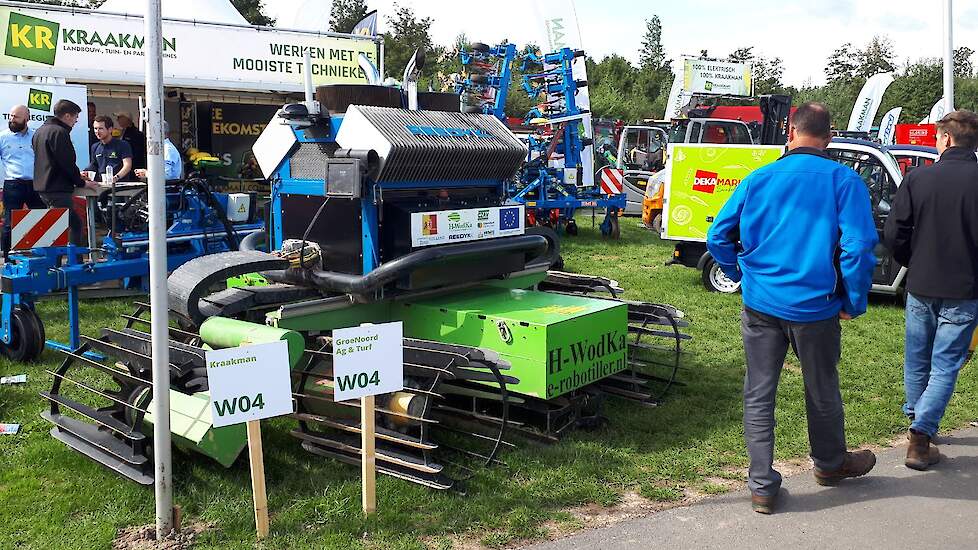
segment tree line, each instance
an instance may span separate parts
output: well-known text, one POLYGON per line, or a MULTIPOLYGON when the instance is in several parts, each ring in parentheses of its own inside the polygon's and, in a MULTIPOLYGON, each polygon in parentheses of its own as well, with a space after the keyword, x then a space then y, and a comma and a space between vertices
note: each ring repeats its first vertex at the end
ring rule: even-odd
MULTIPOLYGON (((927 116, 943 90, 943 62, 940 58, 897 59, 892 41, 884 36, 876 36, 863 46, 843 43, 828 56, 824 67, 825 85, 788 86, 783 82, 784 64, 782 58, 764 56, 747 44, 724 55, 700 50, 699 57, 752 63, 755 95, 778 93, 792 95, 795 105, 807 101, 820 101, 829 106, 837 127, 844 127, 860 90, 867 79, 878 72, 892 72, 896 78, 885 94, 880 114, 894 107, 903 107, 900 122, 915 123, 927 116)), ((632 122, 663 117, 677 62, 667 57, 662 39, 662 24, 659 16, 651 15, 645 22, 645 29, 636 64, 616 53, 599 59, 587 58, 587 69, 592 113, 597 117, 632 122)), ((451 90, 452 75, 461 72, 458 51, 469 44, 469 37, 460 34, 450 45, 435 44, 431 35, 432 17, 418 17, 412 8, 395 4, 393 10, 385 16, 386 30, 382 35, 385 52, 385 76, 400 80, 402 72, 415 49, 425 49, 427 59, 420 81, 420 88, 441 91, 451 90)), ((978 80, 972 58, 975 51, 962 45, 954 53, 955 103, 957 108, 978 110, 978 80)), ((369 11, 366 0, 334 0, 331 8, 330 31, 348 33, 369 11)), ((272 25, 275 21, 264 13, 262 0, 230 0, 248 21, 257 25, 272 25)), ((522 117, 532 106, 532 102, 518 86, 512 86, 506 114, 522 117)), ((96 8, 105 0, 22 0, 31 3, 62 4, 96 8)), ((515 83, 521 77, 516 70, 515 83)))

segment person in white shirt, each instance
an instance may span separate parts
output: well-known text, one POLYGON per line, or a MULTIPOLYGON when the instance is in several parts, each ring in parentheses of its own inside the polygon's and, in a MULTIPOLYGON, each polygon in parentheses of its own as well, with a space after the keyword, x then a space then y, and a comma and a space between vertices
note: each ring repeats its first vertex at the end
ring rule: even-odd
POLYGON ((3 182, 2 198, 4 209, 4 224, 0 243, 5 259, 9 252, 10 246, 12 210, 26 208, 43 209, 47 207, 33 188, 34 170, 34 153, 32 143, 34 130, 27 127, 31 112, 25 105, 17 105, 11 109, 8 120, 8 129, 0 133, 0 159, 5 175, 3 182))
MULTIPOLYGON (((164 119, 163 124, 163 129, 164 139, 163 143, 164 149, 164 173, 166 181, 177 180, 183 179, 183 160, 179 151, 169 138, 169 124, 164 119)), ((147 169, 136 169, 136 176, 144 180, 147 176, 147 169)))

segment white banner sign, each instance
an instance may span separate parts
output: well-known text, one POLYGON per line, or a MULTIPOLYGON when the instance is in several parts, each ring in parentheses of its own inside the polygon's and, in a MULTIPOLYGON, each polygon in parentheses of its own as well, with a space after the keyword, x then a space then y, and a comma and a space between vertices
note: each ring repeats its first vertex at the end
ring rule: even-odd
MULTIPOLYGON (((79 169, 87 167, 90 161, 87 122, 87 87, 78 85, 58 85, 10 82, 0 82, 0 111, 3 115, 5 130, 9 119, 9 110, 16 105, 26 105, 30 111, 29 127, 36 130, 49 116, 53 116, 53 106, 62 99, 71 100, 82 109, 79 119, 71 131, 71 140, 76 152, 76 163, 79 169)), ((4 174, 1 166, 0 168, 0 174, 4 174)))
POLYGON ((293 412, 288 346, 286 341, 271 342, 210 351, 206 352, 207 371, 213 426, 220 427, 289 414, 293 412))
POLYGON ((881 104, 885 91, 894 80, 892 73, 881 73, 869 78, 861 90, 851 113, 847 130, 855 132, 869 132, 881 104))
POLYGON ((887 112, 881 119, 877 136, 877 140, 883 145, 893 145, 895 138, 895 127, 899 121, 899 118, 902 111, 902 107, 897 107, 887 112))
POLYGON ((752 96, 752 86, 751 65, 746 63, 706 60, 690 58, 683 58, 683 91, 689 94, 702 94, 752 96))
POLYGON ((369 324, 348 328, 336 329, 332 332, 333 346, 334 401, 343 401, 367 396, 394 392, 403 389, 403 326, 401 321, 382 324, 369 324))
MULTIPOLYGON (((297 92, 303 89, 303 61, 306 50, 311 54, 314 85, 368 83, 357 61, 362 51, 377 65, 377 45, 372 39, 328 36, 319 34, 202 23, 163 20, 163 68, 165 85, 204 88, 297 92)), ((89 11, 5 6, 0 4, 0 74, 60 77, 75 80, 98 81, 144 85, 144 24, 141 17, 108 14, 89 11)))
POLYGON ((524 207, 520 205, 509 206, 413 213, 411 215, 411 229, 412 247, 418 247, 486 239, 523 234, 525 229, 524 207))

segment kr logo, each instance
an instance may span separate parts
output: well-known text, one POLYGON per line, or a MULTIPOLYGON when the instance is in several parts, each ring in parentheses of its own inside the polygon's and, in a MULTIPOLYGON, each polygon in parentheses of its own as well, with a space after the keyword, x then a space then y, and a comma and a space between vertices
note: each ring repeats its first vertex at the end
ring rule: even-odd
POLYGON ((31 109, 51 112, 53 93, 31 88, 29 89, 27 106, 31 109))
POLYGON ((25 15, 15 12, 10 12, 5 49, 4 53, 8 56, 50 65, 54 65, 57 52, 57 45, 61 24, 25 15))
POLYGON ((692 190, 709 194, 713 194, 718 181, 718 173, 710 172, 703 170, 697 170, 695 174, 692 190))

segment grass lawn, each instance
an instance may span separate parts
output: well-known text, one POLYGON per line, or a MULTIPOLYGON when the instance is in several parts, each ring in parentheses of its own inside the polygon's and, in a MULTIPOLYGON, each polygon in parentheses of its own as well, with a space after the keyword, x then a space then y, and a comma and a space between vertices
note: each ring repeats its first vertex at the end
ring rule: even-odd
MULTIPOLYGON (((581 235, 563 242, 567 270, 615 277, 627 290, 626 298, 672 303, 686 312, 693 340, 686 343, 684 387, 677 388, 659 408, 644 408, 613 400, 607 412, 611 423, 597 431, 574 433, 557 445, 526 443, 502 456, 507 466, 484 471, 468 484, 468 495, 433 491, 385 476, 378 477, 379 514, 366 520, 360 514, 358 469, 305 453, 287 432, 293 422, 284 418, 267 424, 264 433, 272 535, 262 548, 449 548, 463 540, 496 547, 545 535, 548 526, 571 528, 580 523, 566 509, 584 504, 615 505, 631 492, 660 502, 679 499, 686 493, 717 493, 726 489, 718 480, 742 480, 746 459, 742 441, 740 388, 744 369, 739 330, 740 297, 706 293, 697 271, 677 266, 663 267, 673 249, 627 218, 623 220, 621 242, 604 242, 587 218, 581 218, 581 235)), ((89 549, 110 547, 118 529, 154 522, 153 489, 138 486, 83 458, 49 436, 49 425, 38 417, 44 406, 36 392, 48 389, 57 354, 46 351, 42 363, 24 366, 0 360, 0 375, 29 374, 27 386, 0 386, 0 422, 22 423, 21 434, 0 436, 0 548, 89 549)), ((841 371, 849 444, 884 443, 907 427, 899 411, 902 395, 902 310, 889 300, 874 300, 866 317, 845 324, 841 371)), ((183 507, 185 521, 211 525, 198 539, 197 549, 255 547, 247 464, 242 458, 228 471, 202 457, 175 454, 175 501, 183 507)), ((778 403, 777 454, 780 460, 807 456, 807 443, 802 378, 795 359, 783 374, 778 403)), ((971 365, 964 369, 943 427, 949 429, 978 417, 978 375, 971 365)), ((85 303, 83 333, 95 335, 101 326, 122 326, 121 313, 131 310, 127 301, 85 303)), ((47 301, 40 309, 50 337, 66 339, 65 305, 47 301)))

